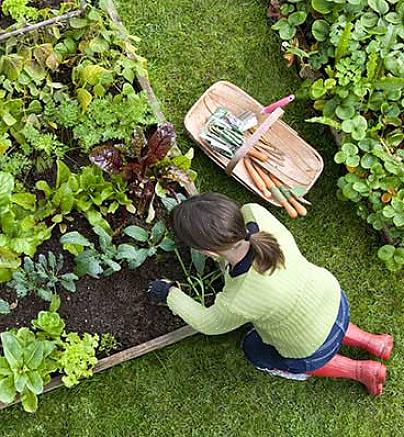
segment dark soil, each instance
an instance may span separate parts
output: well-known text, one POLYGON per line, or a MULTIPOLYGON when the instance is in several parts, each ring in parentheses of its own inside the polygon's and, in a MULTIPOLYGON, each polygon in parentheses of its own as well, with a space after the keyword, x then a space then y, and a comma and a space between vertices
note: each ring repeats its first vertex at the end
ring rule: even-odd
MULTIPOLYGON (((156 256, 149 258, 139 269, 131 270, 125 267, 120 272, 99 280, 86 276, 76 282, 77 292, 71 293, 59 288, 58 293, 62 300, 59 312, 65 321, 67 331, 87 332, 100 334, 111 333, 120 344, 119 350, 137 345, 172 331, 185 324, 182 320, 172 314, 168 307, 152 302, 146 291, 151 280, 163 278, 184 282, 184 276, 175 254, 159 251, 156 256)), ((31 320, 35 319, 39 311, 48 309, 48 304, 35 295, 30 295, 20 300, 10 315, 0 315, 0 332, 15 327, 30 326, 31 320)), ((130 224, 137 224, 144 227, 144 221, 138 217, 128 213, 123 208, 108 219, 114 231, 130 224)), ((82 216, 76 214, 71 216, 71 221, 65 221, 68 226, 67 232, 77 230, 95 243, 98 237, 93 233, 89 224, 82 216)), ((59 230, 55 229, 51 240, 46 241, 36 252, 46 254, 50 249, 56 254, 62 252, 59 240, 60 235, 59 230)), ((0 297, 10 302, 17 301, 15 293, 3 284, 0 288, 0 297)), ((74 259, 69 253, 63 252, 65 263, 62 273, 74 270, 74 259)), ((184 260, 190 262, 189 250, 181 249, 184 260)), ((165 214, 162 208, 157 208, 158 215, 165 219, 165 214)), ((117 245, 123 241, 122 236, 113 240, 117 245)))

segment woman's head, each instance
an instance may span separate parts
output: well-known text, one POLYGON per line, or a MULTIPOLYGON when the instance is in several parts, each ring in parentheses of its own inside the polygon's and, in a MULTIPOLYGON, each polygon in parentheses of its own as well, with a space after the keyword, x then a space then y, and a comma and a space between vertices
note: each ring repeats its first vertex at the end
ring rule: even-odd
POLYGON ((214 253, 221 255, 234 247, 242 241, 248 239, 255 252, 255 268, 262 273, 270 269, 274 269, 280 265, 284 264, 284 256, 277 242, 269 233, 261 232, 249 236, 238 204, 222 194, 216 193, 208 193, 194 196, 183 202, 174 209, 172 216, 172 224, 177 237, 185 244, 197 250, 214 253))

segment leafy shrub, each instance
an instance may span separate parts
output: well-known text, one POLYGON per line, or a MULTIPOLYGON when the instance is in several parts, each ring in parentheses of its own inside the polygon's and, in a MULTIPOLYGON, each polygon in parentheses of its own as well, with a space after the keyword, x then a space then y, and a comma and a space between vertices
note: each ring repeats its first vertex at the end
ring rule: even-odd
MULTIPOLYGON (((274 27, 280 31, 280 37, 289 40, 296 33, 290 30, 290 19, 299 11, 303 22, 298 24, 305 29, 305 41, 289 41, 285 44, 289 56, 297 56, 305 66, 321 70, 323 77, 303 84, 300 94, 315 100, 314 107, 323 114, 308 121, 329 125, 338 132, 340 149, 335 156, 335 161, 346 166, 348 173, 338 180, 338 198, 356 202, 358 214, 378 231, 383 230, 393 246, 401 247, 404 235, 404 149, 403 117, 404 101, 403 97, 404 83, 403 59, 404 19, 404 3, 371 0, 342 2, 331 0, 300 0, 283 3, 279 11, 281 19, 274 27)), ((397 270, 404 264, 400 251, 396 253, 391 248, 378 252, 390 270, 397 270)))

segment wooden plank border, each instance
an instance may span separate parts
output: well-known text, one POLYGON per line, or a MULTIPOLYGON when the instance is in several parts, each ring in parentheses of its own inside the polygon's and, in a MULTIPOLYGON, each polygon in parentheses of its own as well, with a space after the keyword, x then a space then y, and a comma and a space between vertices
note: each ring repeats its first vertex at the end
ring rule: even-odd
MULTIPOLYGON (((93 373, 97 373, 146 354, 176 343, 197 333, 191 326, 185 326, 136 346, 125 349, 108 357, 101 359, 94 368, 93 373)), ((159 122, 164 122, 166 119, 162 111, 159 103, 147 78, 139 76, 136 77, 137 81, 141 89, 146 92, 151 106, 157 117, 159 122)), ((108 11, 111 19, 119 26, 122 36, 126 39, 128 34, 119 16, 112 0, 108 0, 108 11)), ((64 385, 62 381, 62 376, 52 377, 51 382, 45 386, 42 394, 52 391, 64 385)), ((185 187, 188 194, 192 195, 197 193, 196 186, 192 183, 185 187)), ((20 402, 20 398, 18 396, 13 403, 7 404, 0 402, 0 410, 7 408, 20 402)))

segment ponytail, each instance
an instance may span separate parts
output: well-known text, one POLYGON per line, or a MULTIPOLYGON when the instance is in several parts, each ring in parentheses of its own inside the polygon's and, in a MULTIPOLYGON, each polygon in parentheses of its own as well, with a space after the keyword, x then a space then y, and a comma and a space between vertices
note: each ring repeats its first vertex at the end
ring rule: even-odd
POLYGON ((205 193, 207 194, 196 195, 176 206, 172 212, 171 220, 175 233, 181 242, 197 250, 207 250, 219 253, 233 248, 237 243, 243 240, 248 240, 254 251, 254 265, 259 274, 270 270, 271 275, 277 267, 284 266, 285 260, 284 255, 276 239, 269 232, 260 232, 253 234, 248 233, 239 205, 223 195, 216 193, 205 193))
POLYGON ((259 232, 254 234, 249 235, 249 242, 255 253, 254 262, 255 268, 259 273, 263 273, 269 270, 271 275, 279 266, 284 266, 285 260, 284 255, 276 239, 270 234, 266 232, 259 232))

